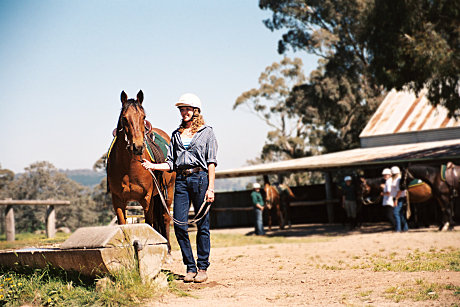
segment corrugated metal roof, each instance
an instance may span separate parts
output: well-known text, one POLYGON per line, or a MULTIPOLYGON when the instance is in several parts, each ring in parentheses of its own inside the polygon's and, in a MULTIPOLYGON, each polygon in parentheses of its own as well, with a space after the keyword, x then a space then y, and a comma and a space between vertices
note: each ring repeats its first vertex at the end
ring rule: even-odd
POLYGON ((458 160, 460 159, 460 139, 455 140, 441 141, 387 146, 383 146, 376 148, 360 148, 333 153, 296 159, 287 160, 278 162, 262 164, 220 171, 216 171, 216 178, 224 178, 250 176, 288 172, 303 171, 321 171, 342 168, 350 168, 357 167, 362 168, 368 166, 388 166, 394 164, 418 161, 420 162, 458 160))
POLYGON ((443 107, 439 106, 435 108, 429 102, 425 95, 426 91, 422 92, 417 98, 413 93, 406 91, 397 91, 393 89, 389 92, 360 135, 361 138, 368 137, 405 132, 410 132, 443 128, 460 127, 460 120, 455 120, 447 116, 447 110, 443 107))

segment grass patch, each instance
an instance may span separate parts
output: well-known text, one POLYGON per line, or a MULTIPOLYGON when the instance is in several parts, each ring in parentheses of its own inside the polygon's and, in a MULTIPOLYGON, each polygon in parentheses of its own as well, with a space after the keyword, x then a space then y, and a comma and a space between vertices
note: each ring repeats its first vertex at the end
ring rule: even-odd
POLYGON ((70 234, 61 233, 61 232, 56 234, 55 238, 47 238, 46 234, 21 233, 16 234, 15 241, 6 241, 6 234, 0 235, 0 250, 19 249, 25 247, 29 247, 33 246, 34 247, 51 245, 64 242, 70 235, 70 234))
POLYGON ((397 303, 398 303, 404 300, 421 301, 435 301, 439 299, 441 295, 447 297, 447 301, 458 302, 459 296, 460 287, 450 284, 428 283, 420 279, 416 280, 414 284, 410 284, 406 283, 398 286, 394 286, 389 288, 385 290, 385 297, 392 300, 397 303))
POLYGON ((14 272, 4 269, 0 269, 0 306, 20 306, 26 304, 37 306, 135 306, 163 295, 166 290, 152 282, 143 282, 136 270, 122 270, 112 276, 107 276, 98 280, 84 277, 50 267, 45 269, 27 270, 20 272, 14 272))
POLYGON ((432 271, 448 270, 453 271, 460 271, 460 251, 428 252, 422 252, 417 250, 404 257, 396 258, 395 255, 390 255, 390 262, 386 258, 377 256, 370 259, 371 265, 374 271, 384 271, 407 272, 432 271))
MULTIPOLYGON (((304 237, 288 238, 280 236, 275 236, 271 237, 267 236, 249 236, 242 234, 214 233, 211 233, 211 244, 212 248, 228 247, 254 245, 271 244, 292 243, 307 243, 326 242, 331 240, 334 238, 314 238, 304 237)), ((172 250, 180 250, 179 246, 176 239, 173 231, 171 231, 170 238, 172 250)), ((196 249, 196 232, 192 231, 189 234, 191 245, 192 243, 192 248, 196 249)), ((268 246, 268 248, 275 248, 272 246, 268 246)))

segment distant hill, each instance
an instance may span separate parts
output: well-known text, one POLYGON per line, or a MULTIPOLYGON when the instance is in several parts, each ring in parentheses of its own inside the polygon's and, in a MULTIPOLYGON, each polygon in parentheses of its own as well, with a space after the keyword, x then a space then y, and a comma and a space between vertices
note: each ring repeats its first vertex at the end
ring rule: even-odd
POLYGON ((59 172, 66 174, 67 177, 85 186, 94 186, 100 183, 102 179, 106 176, 106 172, 97 172, 93 170, 89 169, 80 169, 76 170, 59 170, 59 172))
MULTIPOLYGON (((69 178, 85 186, 91 187, 96 185, 100 183, 106 176, 106 172, 97 172, 90 169, 64 170, 60 169, 59 172, 63 173, 69 178)), ((246 190, 251 182, 256 182, 255 177, 243 177, 241 178, 230 178, 220 179, 216 180, 215 186, 215 190, 219 192, 230 191, 237 191, 246 190)))

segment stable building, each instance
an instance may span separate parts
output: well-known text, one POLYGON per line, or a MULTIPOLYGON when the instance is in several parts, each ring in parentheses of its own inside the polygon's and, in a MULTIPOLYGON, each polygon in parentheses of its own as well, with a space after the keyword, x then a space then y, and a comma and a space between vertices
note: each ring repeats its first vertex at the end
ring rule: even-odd
MULTIPOLYGON (((216 178, 227 178, 308 171, 319 171, 324 173, 325 181, 322 193, 313 193, 325 196, 322 201, 309 199, 299 201, 299 205, 304 206, 314 205, 322 207, 322 212, 326 212, 321 221, 326 217, 328 222, 334 222, 334 207, 337 207, 337 201, 333 197, 333 184, 331 180, 331 173, 338 170, 369 169, 379 170, 392 165, 404 166, 410 163, 434 163, 439 164, 451 161, 460 165, 460 120, 448 117, 447 112, 442 106, 435 107, 431 105, 423 91, 418 96, 410 92, 392 90, 387 95, 360 135, 361 148, 302 158, 216 171, 216 178)), ((214 227, 229 227, 235 222, 252 225, 252 209, 249 197, 237 194, 245 193, 249 195, 247 190, 243 192, 229 192, 220 194, 216 199, 211 220, 214 227)))

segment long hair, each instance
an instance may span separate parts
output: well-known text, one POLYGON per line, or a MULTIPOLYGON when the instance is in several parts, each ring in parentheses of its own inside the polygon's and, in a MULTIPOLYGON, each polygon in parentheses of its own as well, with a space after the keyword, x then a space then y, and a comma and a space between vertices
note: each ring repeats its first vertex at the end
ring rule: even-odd
MULTIPOLYGON (((192 120, 191 118, 191 130, 192 134, 195 134, 204 124, 205 126, 205 122, 202 115, 201 116, 200 111, 198 108, 194 108, 192 120)), ((183 119, 178 129, 181 134, 183 132, 186 126, 186 122, 184 122, 183 119)))

